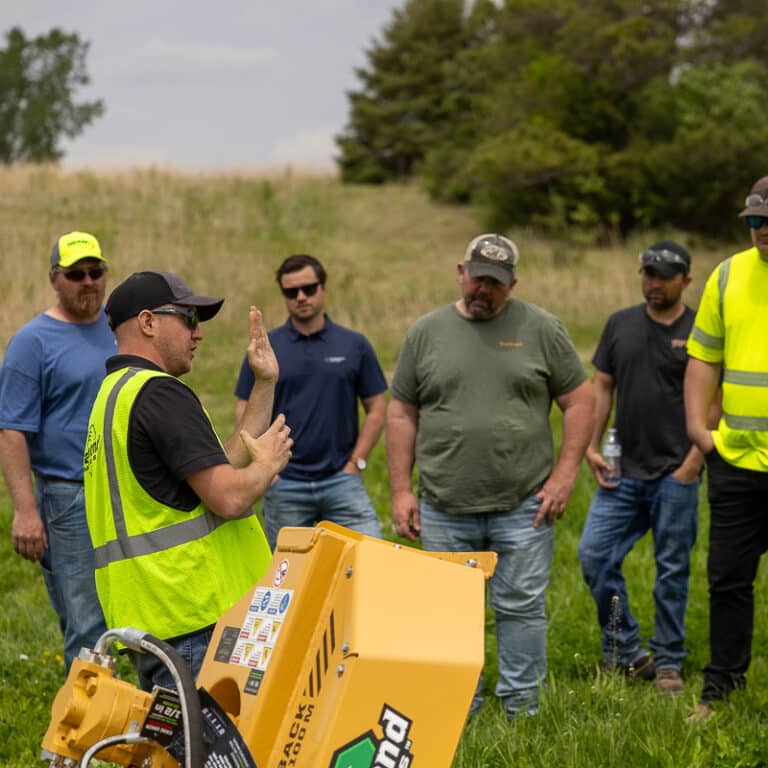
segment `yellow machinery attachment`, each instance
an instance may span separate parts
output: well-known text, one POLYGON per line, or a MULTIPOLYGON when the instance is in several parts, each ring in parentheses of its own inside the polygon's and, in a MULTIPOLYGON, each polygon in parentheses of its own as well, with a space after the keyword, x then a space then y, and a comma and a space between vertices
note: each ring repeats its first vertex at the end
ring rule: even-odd
MULTIPOLYGON (((283 528, 271 564, 263 579, 220 618, 196 683, 206 690, 234 724, 259 768, 409 768, 446 768, 450 767, 484 661, 484 615, 485 581, 493 572, 496 556, 491 553, 431 553, 370 538, 326 522, 315 528, 283 528)), ((108 670, 86 661, 76 661, 53 706, 52 721, 43 743, 43 755, 56 765, 62 758, 79 759, 88 747, 107 736, 140 731, 153 697, 113 678, 108 670)), ((175 763, 155 741, 107 748, 97 757, 121 764, 155 768, 175 763)))

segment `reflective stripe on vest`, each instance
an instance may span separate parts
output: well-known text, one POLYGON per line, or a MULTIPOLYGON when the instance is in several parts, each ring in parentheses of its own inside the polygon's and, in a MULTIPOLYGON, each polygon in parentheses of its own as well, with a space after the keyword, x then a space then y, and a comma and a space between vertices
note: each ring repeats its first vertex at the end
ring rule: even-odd
POLYGON ((733 257, 729 257, 723 261, 719 268, 718 275, 719 310, 720 317, 724 327, 725 326, 724 315, 724 296, 730 272, 732 260, 733 257))
POLYGON ((724 339, 720 337, 715 337, 708 334, 701 330, 698 326, 694 326, 692 330, 692 335, 693 339, 704 347, 715 350, 724 350, 724 339))
POLYGON ((119 394, 128 381, 142 369, 128 368, 116 383, 108 397, 104 414, 104 446, 109 492, 116 538, 95 548, 94 552, 95 568, 99 569, 124 559, 156 553, 205 537, 225 521, 207 510, 203 515, 142 534, 128 535, 123 506, 120 494, 113 447, 112 430, 115 407, 119 394))

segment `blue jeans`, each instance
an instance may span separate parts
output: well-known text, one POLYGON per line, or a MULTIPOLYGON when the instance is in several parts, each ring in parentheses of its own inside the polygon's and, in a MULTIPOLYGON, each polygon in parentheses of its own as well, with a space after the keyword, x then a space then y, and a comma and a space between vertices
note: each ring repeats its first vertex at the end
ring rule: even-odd
POLYGON ((376 513, 358 474, 340 472, 323 479, 314 481, 298 481, 281 477, 266 493, 263 500, 263 508, 266 524, 266 533, 270 548, 274 551, 279 529, 283 527, 310 527, 322 520, 330 521, 367 535, 381 539, 382 533, 376 513))
MULTIPOLYGON (((538 497, 530 497, 515 509, 493 513, 471 514, 449 514, 438 509, 424 499, 420 499, 421 538, 424 549, 430 551, 495 551, 498 555, 497 567, 489 583, 490 605, 495 614, 499 676, 495 691, 509 717, 519 712, 534 714, 538 711, 539 687, 547 673, 547 627, 545 605, 545 591, 548 584, 554 541, 554 528, 543 524, 537 529, 533 527, 533 521, 540 504, 538 497)), ((470 711, 476 711, 482 702, 482 682, 481 678, 470 711)))
POLYGON ((37 506, 42 518, 48 542, 41 561, 41 569, 52 606, 57 614, 64 641, 64 659, 67 672, 82 647, 94 648, 98 639, 107 630, 95 587, 93 549, 86 521, 83 484, 78 482, 48 479, 36 474, 35 490, 37 506))
POLYGON ((578 554, 585 580, 597 605, 598 619, 603 632, 602 643, 604 661, 629 666, 645 654, 638 623, 630 611, 626 585, 622 572, 622 562, 636 542, 650 529, 653 535, 656 577, 653 593, 655 608, 655 632, 649 643, 657 668, 667 667, 679 670, 685 655, 685 613, 687 607, 690 553, 696 538, 698 520, 697 513, 699 482, 681 483, 669 474, 649 481, 622 477, 616 490, 600 488, 592 502, 578 548, 578 554))
MULTIPOLYGON (((139 685, 143 690, 151 692, 154 685, 176 690, 176 685, 170 672, 163 662, 153 655, 134 651, 127 651, 137 672, 139 685)), ((195 681, 199 673, 213 633, 213 626, 179 638, 166 640, 180 655, 191 671, 195 681)))

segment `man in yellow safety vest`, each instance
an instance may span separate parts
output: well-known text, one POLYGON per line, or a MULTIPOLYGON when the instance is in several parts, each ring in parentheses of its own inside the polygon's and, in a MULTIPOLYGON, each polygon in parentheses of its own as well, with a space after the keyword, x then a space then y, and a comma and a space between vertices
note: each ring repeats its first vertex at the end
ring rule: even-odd
MULTIPOLYGON (((260 524, 250 508, 290 459, 292 442, 282 414, 269 426, 278 367, 258 310, 251 306, 248 360, 256 376, 240 431, 222 444, 196 394, 177 378, 190 370, 194 353, 203 336, 200 323, 215 316, 224 299, 195 294, 178 276, 164 272, 134 273, 111 293, 105 309, 117 339, 118 354, 106 360, 107 372, 91 413, 84 457, 86 513, 94 549, 96 585, 108 628, 133 626, 173 645, 197 676, 217 618, 262 577, 271 554, 260 524)), ((141 686, 148 690, 155 684, 173 688, 170 672, 154 657, 133 653, 141 686)))

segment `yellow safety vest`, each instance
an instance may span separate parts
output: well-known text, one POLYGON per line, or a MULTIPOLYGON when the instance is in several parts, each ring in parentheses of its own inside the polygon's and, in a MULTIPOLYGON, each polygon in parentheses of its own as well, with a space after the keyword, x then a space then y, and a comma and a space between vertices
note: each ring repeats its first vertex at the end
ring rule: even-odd
POLYGON ((212 624, 262 577, 272 557, 262 529, 253 511, 235 520, 224 520, 208 510, 202 502, 191 511, 177 510, 158 501, 145 491, 133 473, 127 454, 130 414, 137 395, 150 379, 169 374, 140 368, 124 368, 105 377, 91 412, 84 458, 84 478, 87 520, 95 554, 95 581, 108 628, 130 626, 147 631, 163 640, 194 632, 212 624))
POLYGON ((761 257, 757 247, 736 254, 718 265, 707 281, 688 344, 688 351, 691 356, 706 362, 722 364, 723 414, 716 430, 712 433, 715 446, 719 454, 732 465, 751 470, 768 472, 768 344, 765 339, 768 328, 768 264, 761 257))

